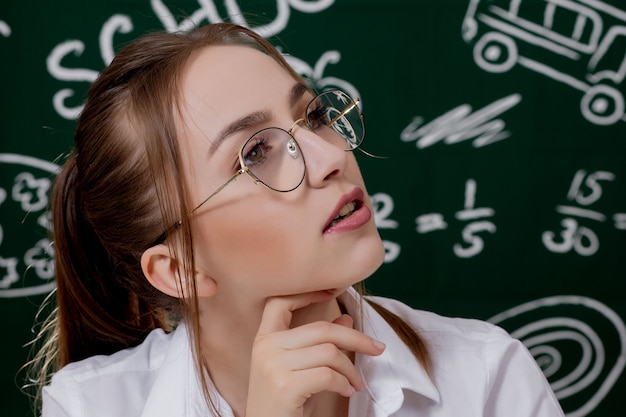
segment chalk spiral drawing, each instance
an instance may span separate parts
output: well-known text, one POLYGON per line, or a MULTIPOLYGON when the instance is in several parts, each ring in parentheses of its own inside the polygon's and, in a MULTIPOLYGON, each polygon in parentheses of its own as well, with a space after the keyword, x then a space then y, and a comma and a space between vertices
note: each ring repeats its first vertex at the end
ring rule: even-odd
MULTIPOLYGON (((287 26, 292 9, 305 13, 317 13, 324 10, 333 4, 335 0, 319 0, 315 1, 293 0, 277 0, 277 15, 272 22, 266 25, 256 27, 250 26, 245 19, 241 9, 235 0, 226 0, 225 4, 228 15, 228 20, 250 28, 264 37, 270 37, 279 33, 287 26)), ((87 68, 67 68, 62 64, 63 59, 71 54, 77 57, 81 56, 85 50, 86 46, 82 40, 75 39, 64 41, 55 46, 47 58, 46 63, 47 69, 50 75, 59 81, 92 83, 97 78, 99 71, 87 68)), ((160 0, 150 0, 151 8, 166 30, 170 32, 188 31, 205 21, 213 24, 225 21, 219 14, 214 2, 209 0, 198 0, 199 8, 179 23, 168 7, 160 0)), ((100 52, 104 65, 108 65, 114 57, 114 39, 117 34, 130 34, 134 28, 130 17, 122 14, 115 14, 105 21, 101 28, 98 41, 100 52)), ((71 88, 63 88, 53 95, 53 107, 58 114, 65 119, 72 120, 77 118, 83 107, 82 102, 72 105, 68 104, 68 100, 76 96, 76 91, 71 88)), ((323 60, 324 65, 339 59, 336 51, 331 51, 323 60)), ((326 82, 333 82, 331 78, 326 82)), ((297 60, 292 58, 292 62, 297 60)))
POLYGON ((626 120, 624 97, 621 86, 626 76, 626 12, 599 0, 548 0, 540 2, 529 0, 513 0, 499 1, 497 6, 493 0, 470 0, 462 25, 462 35, 465 42, 473 44, 473 57, 477 65, 484 70, 493 73, 503 73, 512 69, 516 64, 567 85, 583 93, 580 103, 580 110, 585 119, 596 125, 609 125, 626 120), (579 61, 579 70, 569 74, 563 71, 574 61, 579 61), (543 55, 549 51, 556 62, 541 62, 538 57, 543 55), (532 11, 543 10, 540 22, 532 11))
POLYGON ((626 327, 623 321, 614 311, 604 304, 594 299, 582 296, 561 295, 535 300, 505 311, 487 320, 508 330, 513 337, 522 340, 542 369, 557 397, 561 402, 567 417, 583 417, 592 412, 609 392, 622 373, 626 362, 626 327), (600 336, 594 329, 610 328, 600 336), (566 346, 575 345, 577 349, 561 349, 566 346), (574 401, 568 402, 572 397, 576 397, 574 401))

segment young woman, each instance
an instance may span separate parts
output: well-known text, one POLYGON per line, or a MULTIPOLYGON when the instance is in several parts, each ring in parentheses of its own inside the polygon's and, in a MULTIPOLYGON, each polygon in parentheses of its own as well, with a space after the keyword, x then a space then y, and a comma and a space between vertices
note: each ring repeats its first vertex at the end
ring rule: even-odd
POLYGON ((150 34, 123 49, 94 83, 77 126, 75 145, 55 183, 52 210, 57 274, 56 309, 47 328, 51 330, 39 357, 44 417, 77 416, 218 416, 255 417, 562 416, 561 410, 546 381, 527 350, 501 330, 483 322, 447 318, 414 310, 394 300, 361 296, 353 287, 378 269, 385 255, 372 215, 372 208, 354 155, 365 135, 357 99, 335 89, 316 96, 270 44, 247 29, 228 24, 206 26, 188 34, 150 34))

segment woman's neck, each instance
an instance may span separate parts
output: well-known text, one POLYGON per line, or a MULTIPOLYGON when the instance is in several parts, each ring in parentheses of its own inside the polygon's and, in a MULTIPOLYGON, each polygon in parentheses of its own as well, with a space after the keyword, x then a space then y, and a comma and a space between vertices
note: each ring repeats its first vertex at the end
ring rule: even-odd
POLYGON ((307 406, 304 411, 304 417, 347 417, 349 409, 349 398, 341 396, 333 392, 325 391, 311 397, 307 402, 307 406))
MULTIPOLYGON (((200 334, 204 360, 208 367, 211 379, 221 395, 231 407, 236 417, 244 417, 246 404, 250 369, 251 352, 265 304, 264 300, 236 305, 231 303, 223 303, 217 299, 208 299, 201 302, 201 330, 200 334)), ((333 298, 328 302, 313 304, 305 308, 294 311, 291 324, 292 328, 318 321, 332 321, 342 315, 337 299, 333 298)), ((307 404, 305 416, 315 417, 322 416, 347 415, 347 400, 334 393, 324 392, 311 397, 307 404)))

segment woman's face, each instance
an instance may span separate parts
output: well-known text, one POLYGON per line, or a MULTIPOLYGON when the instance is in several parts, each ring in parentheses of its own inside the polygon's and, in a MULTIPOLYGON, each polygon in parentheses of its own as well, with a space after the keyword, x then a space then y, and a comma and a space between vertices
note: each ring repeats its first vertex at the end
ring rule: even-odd
MULTIPOLYGON (((374 221, 371 204, 353 153, 344 151, 345 141, 329 129, 312 132, 299 125, 292 130, 306 161, 306 173, 303 183, 292 192, 280 193, 255 183, 248 175, 242 175, 217 194, 192 215, 192 226, 197 270, 213 278, 218 284, 217 294, 228 292, 262 298, 321 290, 341 290, 367 277, 382 263, 384 252, 374 221), (329 228, 331 221, 344 206, 352 207, 353 202, 358 210, 329 228)), ((190 196, 189 207, 196 207, 239 169, 238 152, 244 142, 258 130, 268 127, 278 127, 288 130, 296 120, 304 117, 307 105, 313 97, 308 91, 297 87, 297 82, 271 58, 253 49, 239 46, 214 46, 198 51, 187 64, 182 81, 183 115, 182 147, 186 162, 185 173, 190 196), (215 141, 227 126, 237 126, 223 140, 215 141)))

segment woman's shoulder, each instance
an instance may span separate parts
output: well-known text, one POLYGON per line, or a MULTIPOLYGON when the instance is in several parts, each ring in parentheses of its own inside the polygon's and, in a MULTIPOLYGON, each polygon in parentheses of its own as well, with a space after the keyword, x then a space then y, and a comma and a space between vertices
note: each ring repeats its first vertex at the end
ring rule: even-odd
POLYGON ((394 299, 376 296, 367 296, 366 298, 375 302, 400 317, 416 331, 432 348, 433 353, 438 352, 461 351, 465 354, 470 350, 486 352, 495 349, 508 349, 511 345, 518 345, 522 343, 513 338, 503 329, 489 322, 472 318, 450 317, 427 311, 416 309, 398 300, 394 299))
POLYGON ((417 310, 397 300, 379 297, 367 297, 400 317, 415 330, 426 343, 432 363, 432 377, 441 398, 456 399, 446 404, 461 407, 449 415, 471 415, 463 413, 463 407, 468 408, 473 403, 476 410, 489 410, 489 415, 525 416, 563 416, 561 408, 544 375, 531 354, 521 341, 509 335, 506 331, 488 322, 474 319, 446 317, 432 312, 417 310))
POLYGON ((140 415, 151 389, 165 364, 171 359, 172 355, 181 356, 177 351, 189 350, 185 335, 178 331, 166 333, 159 328, 151 332, 142 343, 134 347, 122 350, 110 355, 98 355, 68 364, 54 374, 50 384, 43 389, 43 416, 75 416, 88 415, 92 416, 121 415, 131 416, 140 415), (85 414, 87 404, 89 404, 89 413, 85 414))
MULTIPOLYGON (((488 322, 474 319, 446 317, 435 313, 414 309, 400 301, 387 298, 367 297, 401 318, 414 329, 426 343, 432 362, 432 378, 443 400, 448 399, 448 405, 467 405, 474 404, 477 410, 489 410, 489 415, 542 416, 563 416, 562 411, 543 373, 524 344, 501 328, 488 322), (515 409, 510 408, 515 404, 515 409)), ((464 415, 460 409, 450 415, 464 415)))
POLYGON ((159 369, 174 333, 166 333, 161 329, 155 329, 149 333, 145 340, 137 346, 125 349, 114 353, 110 355, 96 355, 67 365, 57 372, 53 377, 53 383, 60 379, 70 378, 78 382, 87 380, 96 377, 100 378, 105 375, 122 372, 141 371, 148 371, 152 369, 159 369))

